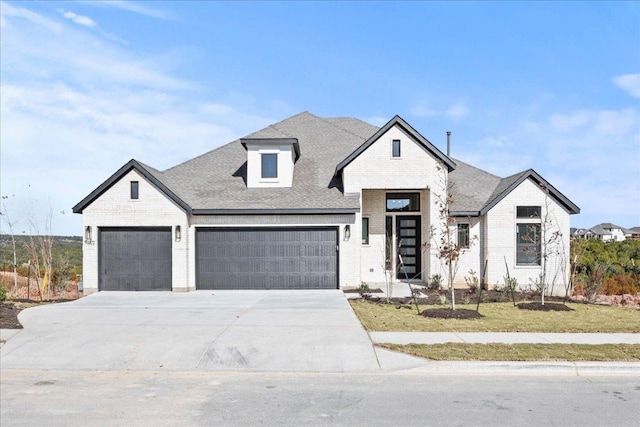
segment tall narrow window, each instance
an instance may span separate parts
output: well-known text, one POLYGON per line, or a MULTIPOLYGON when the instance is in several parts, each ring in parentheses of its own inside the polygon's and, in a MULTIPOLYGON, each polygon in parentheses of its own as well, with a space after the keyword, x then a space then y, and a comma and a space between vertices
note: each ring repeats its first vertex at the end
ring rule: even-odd
POLYGON ((400 158, 401 156, 401 141, 399 140, 393 140, 392 143, 392 157, 396 158, 400 158))
POLYGON ((519 223, 517 226, 517 250, 516 261, 517 265, 530 266, 541 266, 541 225, 538 223, 519 223))
POLYGON ((459 224, 457 225, 457 229, 458 245, 462 248, 469 248, 469 224, 466 224, 462 223, 464 224, 459 224))
POLYGON ((386 219, 385 226, 385 270, 392 270, 393 244, 393 216, 386 216, 385 221, 386 219))
POLYGON ((369 243, 369 218, 363 217, 362 220, 362 244, 364 245, 368 245, 369 243))
POLYGON ((139 182, 137 181, 131 181, 130 184, 130 198, 133 199, 138 199, 139 197, 139 182))
POLYGON ((277 178, 277 154, 273 153, 262 153, 261 156, 261 178, 277 178))

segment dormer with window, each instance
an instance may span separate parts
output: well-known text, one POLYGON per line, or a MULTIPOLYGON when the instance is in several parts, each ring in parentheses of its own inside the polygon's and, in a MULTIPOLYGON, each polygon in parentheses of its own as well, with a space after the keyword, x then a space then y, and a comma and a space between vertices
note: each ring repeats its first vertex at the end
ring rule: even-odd
POLYGON ((265 188, 288 187, 292 187, 294 166, 300 155, 299 144, 297 138, 263 138, 259 139, 245 138, 240 140, 247 153, 247 188, 265 188))

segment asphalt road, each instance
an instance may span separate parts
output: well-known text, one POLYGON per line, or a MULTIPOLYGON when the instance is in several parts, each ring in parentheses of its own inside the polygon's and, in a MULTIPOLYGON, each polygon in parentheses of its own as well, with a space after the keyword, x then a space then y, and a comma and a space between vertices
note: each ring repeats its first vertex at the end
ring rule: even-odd
POLYGON ((11 370, 3 371, 0 386, 0 418, 2 426, 124 425, 129 426, 299 426, 303 425, 406 426, 640 426, 640 381, 633 377, 574 377, 415 375, 386 373, 370 374, 240 373, 206 372, 106 372, 11 370))

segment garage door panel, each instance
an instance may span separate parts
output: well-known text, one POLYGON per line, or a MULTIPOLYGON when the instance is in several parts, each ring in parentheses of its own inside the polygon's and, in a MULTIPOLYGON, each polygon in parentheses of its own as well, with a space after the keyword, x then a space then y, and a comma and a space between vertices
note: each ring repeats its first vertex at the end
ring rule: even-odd
POLYGON ((100 245, 99 249, 100 265, 100 279, 99 286, 100 290, 125 291, 154 290, 171 290, 172 271, 171 258, 172 245, 170 228, 157 229, 139 228, 102 228, 100 232, 100 245))
POLYGON ((199 229, 196 234, 197 278, 197 288, 202 289, 334 289, 338 287, 337 236, 337 228, 295 229, 199 229))

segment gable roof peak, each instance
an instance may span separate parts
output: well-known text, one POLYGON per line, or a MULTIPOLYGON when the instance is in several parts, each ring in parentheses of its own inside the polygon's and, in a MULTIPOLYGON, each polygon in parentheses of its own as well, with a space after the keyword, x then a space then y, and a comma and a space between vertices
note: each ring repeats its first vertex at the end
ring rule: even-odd
POLYGON ((337 175, 343 169, 394 126, 398 126, 413 139, 426 151, 439 160, 443 162, 449 172, 453 171, 457 165, 453 161, 422 135, 400 116, 396 114, 393 118, 380 128, 360 146, 336 166, 335 174, 337 175))

